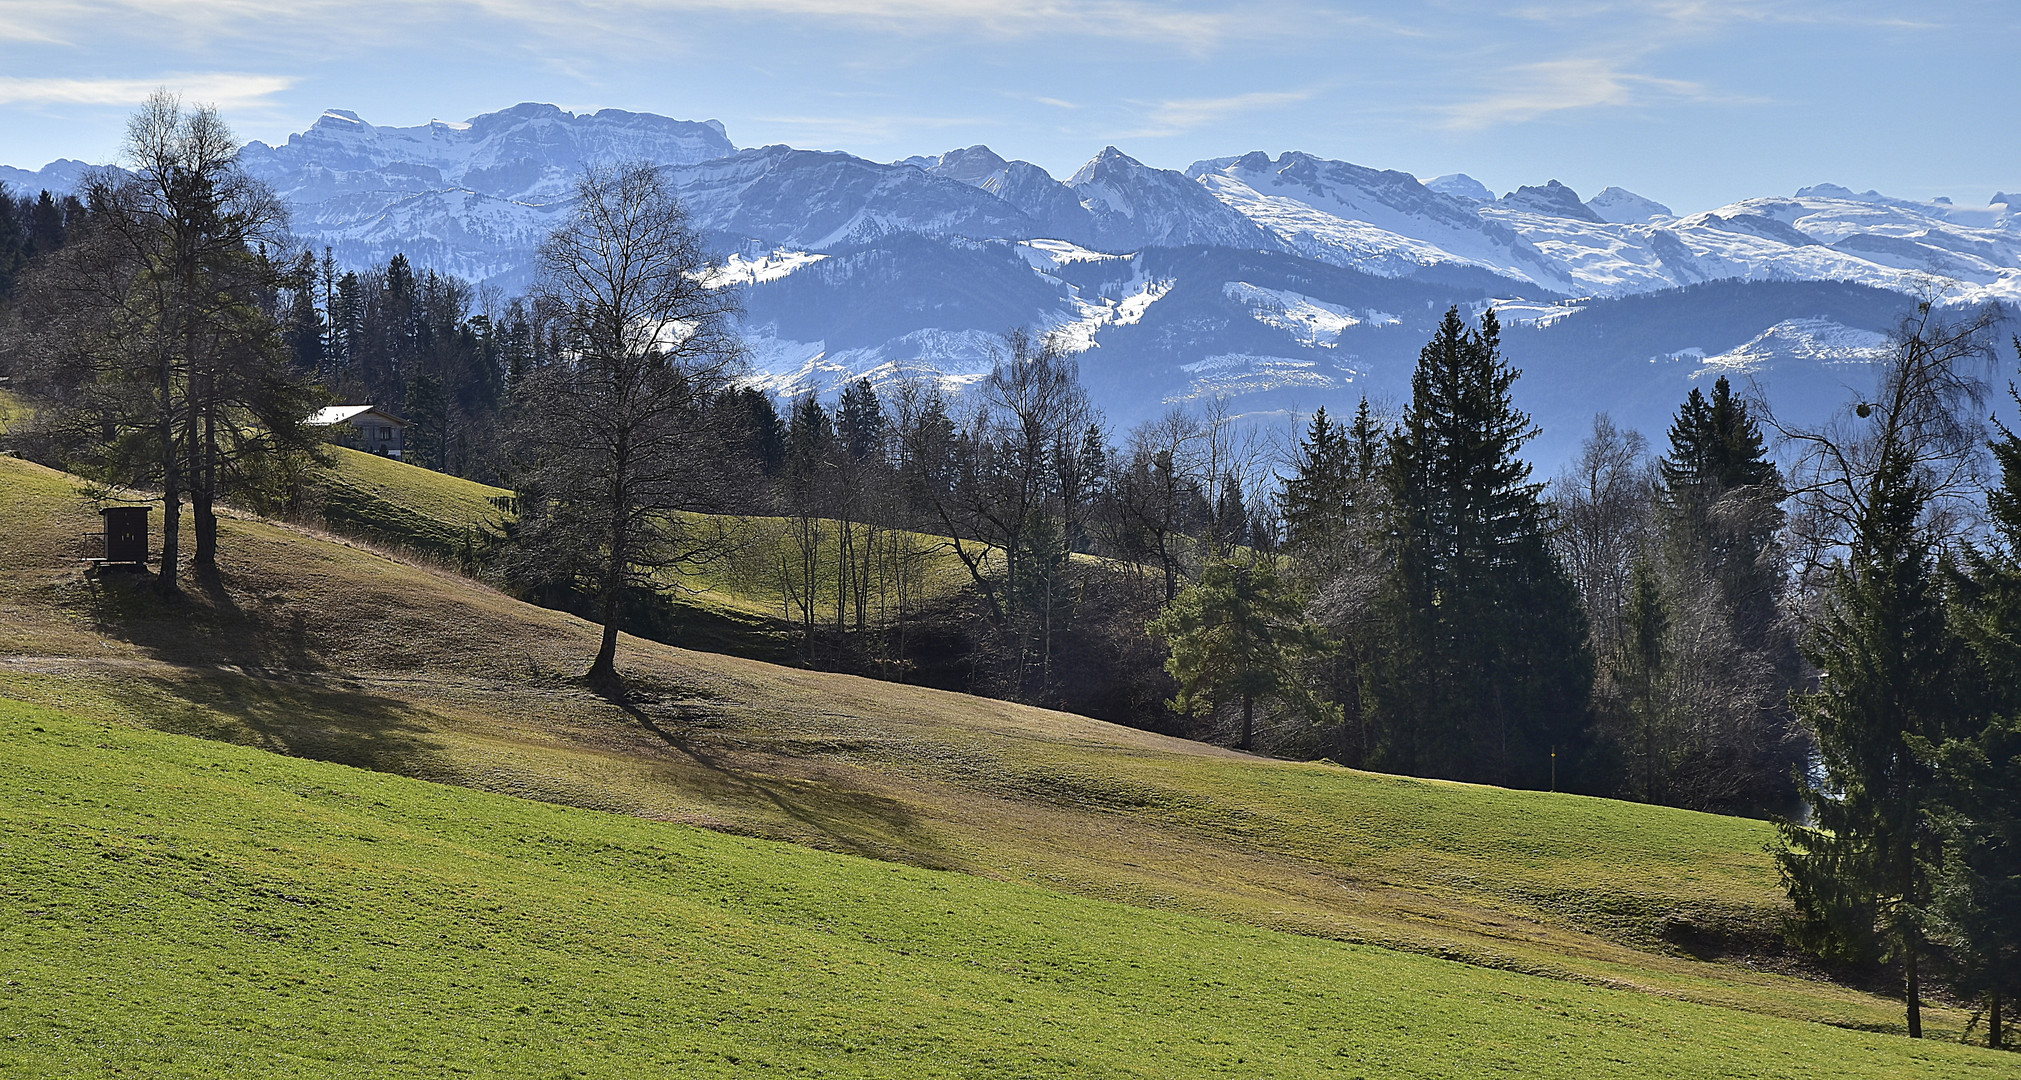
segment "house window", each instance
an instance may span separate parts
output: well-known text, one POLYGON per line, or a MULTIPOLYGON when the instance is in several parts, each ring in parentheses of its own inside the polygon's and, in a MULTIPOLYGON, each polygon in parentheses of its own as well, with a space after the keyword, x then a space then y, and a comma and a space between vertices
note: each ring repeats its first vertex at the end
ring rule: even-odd
POLYGON ((378 427, 378 438, 383 441, 390 441, 393 437, 393 427, 378 427))

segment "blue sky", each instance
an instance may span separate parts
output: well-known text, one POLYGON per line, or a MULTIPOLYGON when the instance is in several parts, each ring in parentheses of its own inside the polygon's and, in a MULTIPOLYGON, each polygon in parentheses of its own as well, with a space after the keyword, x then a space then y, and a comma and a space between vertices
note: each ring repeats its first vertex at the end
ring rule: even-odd
POLYGON ((2021 4, 1978 0, 1913 4, 1810 0, 1482 3, 1195 2, 1186 0, 363 0, 0 0, 0 162, 33 169, 56 157, 112 160, 127 113, 157 85, 219 105, 240 136, 278 142, 335 106, 388 126, 458 119, 531 100, 580 111, 609 107, 723 121, 735 142, 840 149, 882 160, 980 142, 1064 176, 1109 143, 1156 166, 1181 167, 1198 158, 1293 149, 1423 176, 1466 171, 1499 192, 1556 177, 1587 195, 1615 183, 1686 212, 1819 182, 1976 204, 2021 186, 2021 142, 2013 132, 2021 82, 2021 4))

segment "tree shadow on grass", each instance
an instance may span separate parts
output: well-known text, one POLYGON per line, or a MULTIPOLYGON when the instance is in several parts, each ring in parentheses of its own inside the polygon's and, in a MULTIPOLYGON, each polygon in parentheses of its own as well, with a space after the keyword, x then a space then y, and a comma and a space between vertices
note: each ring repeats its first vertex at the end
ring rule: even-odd
POLYGON ((900 801, 868 792, 771 776, 740 767, 729 755, 693 735, 695 724, 717 718, 702 695, 691 688, 651 687, 639 683, 593 685, 594 690, 657 739, 702 767, 730 794, 760 805, 768 805, 815 835, 815 846, 870 858, 942 870, 962 869, 927 850, 932 840, 915 813, 900 801), (880 832, 912 842, 904 847, 882 843, 869 833, 880 832))
POLYGON ((123 684, 113 695, 154 730, 234 743, 282 754, 429 780, 456 781, 459 772, 410 703, 335 684, 300 680, 286 681, 230 672, 208 672, 186 676, 144 676, 123 684))
POLYGON ((97 629, 107 636, 134 644, 159 661, 184 666, 234 667, 247 672, 310 672, 322 670, 306 617, 298 611, 279 621, 243 608, 220 575, 190 574, 180 597, 166 598, 155 591, 156 577, 145 573, 102 573, 87 579, 88 609, 97 629))

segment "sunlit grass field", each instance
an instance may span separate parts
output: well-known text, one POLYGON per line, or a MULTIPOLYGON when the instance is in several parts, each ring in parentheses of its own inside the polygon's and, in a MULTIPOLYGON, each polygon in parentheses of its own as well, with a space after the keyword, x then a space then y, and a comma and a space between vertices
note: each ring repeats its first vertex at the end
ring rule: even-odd
POLYGON ((2006 1057, 1941 1042, 1920 1043, 1477 967, 634 818, 565 808, 126 727, 0 699, 0 1073, 17 1076, 339 1076, 1498 1077, 2011 1077, 2006 1057))
MULTIPOLYGON (((515 601, 454 573, 311 532, 240 517, 225 521, 221 579, 192 582, 189 603, 170 608, 118 576, 88 576, 76 559, 95 513, 69 476, 0 458, 0 530, 11 546, 0 572, 0 695, 64 712, 108 745, 236 754, 221 742, 623 816, 582 816, 499 798, 511 814, 546 814, 834 867, 803 849, 869 857, 867 873, 974 888, 1153 925, 1209 926, 1287 955, 1381 957, 1466 979, 1511 978, 1545 996, 1625 991, 1636 1016, 1665 1016, 1681 1002, 1720 1007, 1736 1030, 1791 1019, 1808 1040, 1852 1038, 1825 1027, 1899 1031, 1900 1004, 1802 974, 1758 947, 1773 942, 1786 909, 1765 849, 1771 830, 1761 822, 1594 799, 1377 776, 1327 765, 1273 761, 1009 703, 623 640, 619 660, 639 692, 621 705, 593 695, 575 679, 596 646, 595 626, 515 601), (783 848, 714 834, 792 842, 783 848)), ((316 912, 384 908, 387 927, 427 918, 378 895, 316 912)), ((1105 1075, 1008 1055, 1005 1075, 1105 1075)), ((1933 1033, 1955 1040, 1967 1015, 1938 1006, 1927 1017, 1933 1033)), ((1144 1075, 1188 1075, 1208 1067, 1145 1056, 1144 1075)), ((17 798, 42 765, 7 768, 6 798, 17 798)), ((150 919, 172 901, 135 900, 115 909, 150 919)), ((1390 997, 1446 993, 1411 976, 1390 997)), ((429 799, 478 799, 475 794, 421 786, 429 799)), ((335 770, 361 785, 393 784, 386 776, 335 770)), ((1525 1029, 1496 1029, 1491 1038, 1527 1046, 1525 1029)), ((172 817, 175 801, 121 812, 172 817)), ((1496 1075, 1485 1057, 1450 1075, 1496 1075)), ((275 769, 326 767, 253 755, 275 769)), ((580 918, 615 918, 596 903, 580 904, 580 918)), ((1346 1023, 1301 1013, 1312 1032, 1346 1023)), ((1179 947, 1163 937, 1146 945, 1152 958, 1179 947)), ((102 921, 94 932, 109 940, 129 931, 102 921)), ((352 994, 391 984, 347 982, 352 994)))
POLYGON ((27 419, 28 411, 26 407, 17 396, 6 390, 0 388, 0 436, 9 433, 14 427, 27 419))
MULTIPOLYGON (((790 655, 791 626, 802 618, 798 597, 806 592, 790 522, 778 516, 717 517, 685 514, 698 530, 721 535, 722 554, 663 572, 671 610, 714 631, 708 635, 676 629, 671 636, 681 645, 702 645, 772 660, 790 655)), ((325 520, 337 530, 452 563, 466 562, 510 521, 510 491, 343 447, 330 447, 331 466, 322 473, 325 520)), ((967 575, 942 538, 900 530, 884 530, 878 542, 898 547, 907 561, 911 604, 944 600, 963 588, 967 575)), ((839 523, 817 518, 810 523, 815 623, 826 628, 834 623, 840 559, 836 545, 839 523)), ((899 602, 893 586, 873 590, 868 611, 873 622, 899 602)), ((859 545, 868 527, 857 525, 859 545)))

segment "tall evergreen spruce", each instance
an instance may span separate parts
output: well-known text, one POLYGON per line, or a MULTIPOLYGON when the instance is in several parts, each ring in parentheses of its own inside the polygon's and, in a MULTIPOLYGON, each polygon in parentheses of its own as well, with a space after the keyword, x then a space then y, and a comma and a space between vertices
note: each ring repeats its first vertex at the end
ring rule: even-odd
POLYGON ((1867 509, 1834 576, 1828 605, 1805 642, 1805 655, 1820 671, 1819 690, 1796 699, 1799 713, 1815 735, 1823 782, 1803 787, 1813 824, 1784 823, 1778 864, 1801 917, 1799 935, 1815 951, 1852 960, 1891 959, 1903 969, 1910 1035, 1920 1037, 1921 961, 1926 951, 1919 909, 1930 897, 1929 871, 1939 847, 1926 822, 1933 786, 1931 769, 1915 752, 1916 741, 1942 742, 1957 708, 1953 694, 1959 647, 1947 624, 1932 553, 1920 526, 1931 494, 1905 445, 1883 446, 1867 509))
POLYGON ((1992 445, 2003 482, 1986 497, 1994 541, 1990 550, 1967 550, 1953 578, 1952 622, 1969 646, 1971 709, 1955 737, 1931 750, 1930 758, 1937 769, 1941 804, 1932 819, 1944 844, 1944 858, 1932 886, 1929 920, 1949 952, 1954 969, 1952 988, 1985 1000, 1989 1045, 1999 1048, 2005 1039, 2003 1014, 2021 1000, 2021 437, 2007 430, 1992 445))
POLYGON ((1818 951, 1858 959, 1891 959, 1901 967, 1910 1036, 1921 1037, 1920 1002, 1930 899, 1944 849, 1933 822, 1943 808, 1941 778, 1931 752, 1960 735, 1975 704, 1969 654, 1949 616, 1937 574, 1940 559, 1954 536, 1960 504, 1970 498, 1983 449, 1984 383, 1973 371, 1986 354, 1985 338, 1999 312, 1993 307, 1954 322, 1926 301, 1903 324, 1873 400, 1856 402, 1852 417, 1823 432, 1796 432, 1798 485, 1817 524, 1816 542, 1838 545, 1817 613, 1804 639, 1804 654, 1819 671, 1819 688, 1794 703, 1816 742, 1816 768, 1801 793, 1812 814, 1810 824, 1783 823, 1777 861, 1800 920, 1798 938, 1818 951))
POLYGON ((1384 650, 1388 634, 1373 616, 1388 562, 1384 533, 1386 498, 1382 476, 1383 433, 1363 398, 1350 425, 1343 427, 1320 409, 1315 414, 1293 460, 1291 475, 1285 478, 1278 502, 1284 526, 1284 550, 1290 558, 1286 570, 1310 596, 1309 611, 1333 638, 1334 648, 1315 658, 1310 676, 1341 709, 1342 722, 1332 727, 1330 753, 1337 761, 1358 766, 1367 761, 1371 743, 1364 689, 1367 667, 1384 650))
POLYGON ((1574 762, 1582 751, 1593 664, 1576 590, 1547 544, 1550 521, 1519 449, 1537 432, 1510 396, 1517 375, 1499 356, 1499 327, 1491 310, 1472 330, 1450 310, 1418 361, 1410 406, 1389 444, 1389 483, 1393 514, 1394 571, 1384 601, 1393 646, 1375 666, 1369 689, 1379 727, 1375 761, 1384 768, 1457 779, 1542 788, 1552 777, 1553 754, 1574 762))
POLYGON ((1785 811, 1795 795, 1792 778, 1801 754, 1786 699, 1800 672, 1800 659, 1784 612, 1783 479, 1767 453, 1759 422, 1722 376, 1707 395, 1693 388, 1669 429, 1669 453, 1659 462, 1654 521, 1656 540, 1648 569, 1667 623, 1661 634, 1614 658, 1616 682, 1636 698, 1614 733, 1632 780, 1627 789, 1647 799, 1719 812, 1785 811))
POLYGON ((1293 475, 1286 479, 1280 501, 1287 550, 1309 560, 1323 558, 1347 526, 1354 497, 1353 449, 1346 431, 1321 408, 1315 411, 1293 464, 1293 475))
POLYGON ((1639 786, 1641 799, 1653 803, 1667 801, 1667 771, 1659 768, 1669 734, 1660 694, 1667 660, 1664 642, 1670 629, 1671 614, 1665 603, 1658 578, 1647 558, 1634 565, 1627 604, 1623 612, 1621 641, 1614 676, 1624 696, 1630 725, 1627 735, 1634 740, 1638 767, 1628 781, 1639 786))
POLYGON ((1775 542, 1784 518, 1777 505, 1783 497, 1780 472, 1769 458, 1759 424, 1723 376, 1716 381, 1709 401, 1694 387, 1670 430, 1671 453, 1660 463, 1660 496, 1668 536, 1683 550, 1677 553, 1701 567, 1717 586, 1729 609, 1727 614, 1747 647, 1762 648, 1777 626, 1783 578, 1781 565, 1762 557, 1775 542))

